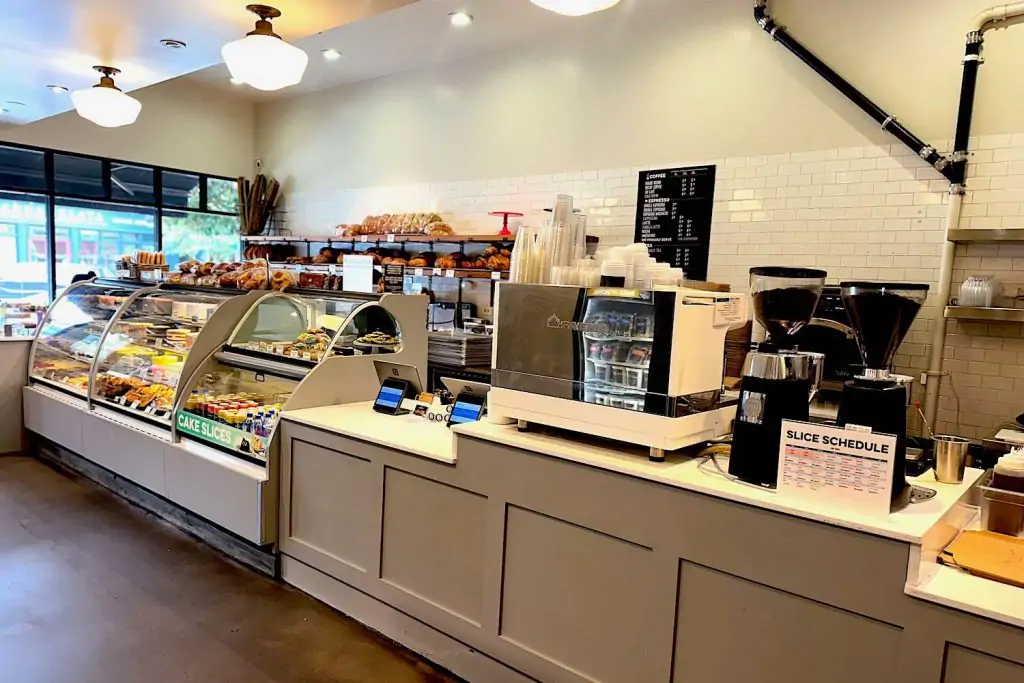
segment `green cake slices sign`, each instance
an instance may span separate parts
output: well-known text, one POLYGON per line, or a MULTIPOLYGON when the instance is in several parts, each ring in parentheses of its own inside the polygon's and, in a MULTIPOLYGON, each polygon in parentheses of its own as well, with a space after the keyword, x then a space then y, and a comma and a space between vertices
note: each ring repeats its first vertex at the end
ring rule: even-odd
POLYGON ((207 442, 213 443, 238 452, 260 458, 264 457, 264 446, 260 438, 252 434, 215 421, 208 418, 181 411, 176 414, 176 427, 179 432, 207 442))

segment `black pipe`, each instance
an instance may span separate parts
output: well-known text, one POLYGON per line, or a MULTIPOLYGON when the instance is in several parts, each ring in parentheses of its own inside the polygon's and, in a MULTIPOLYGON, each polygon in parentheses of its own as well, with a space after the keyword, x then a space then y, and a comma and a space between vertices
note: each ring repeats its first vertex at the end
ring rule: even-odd
POLYGON ((818 58, 788 33, 784 27, 776 23, 769 13, 765 2, 758 2, 754 10, 756 22, 779 43, 806 64, 878 123, 887 131, 953 182, 953 170, 947 158, 942 155, 932 146, 923 141, 892 116, 818 58))
POLYGON ((983 44, 981 32, 968 34, 964 64, 957 122, 953 150, 953 160, 950 168, 952 173, 950 179, 953 184, 963 186, 966 179, 967 154, 973 118, 978 72, 982 62, 981 55, 983 44))

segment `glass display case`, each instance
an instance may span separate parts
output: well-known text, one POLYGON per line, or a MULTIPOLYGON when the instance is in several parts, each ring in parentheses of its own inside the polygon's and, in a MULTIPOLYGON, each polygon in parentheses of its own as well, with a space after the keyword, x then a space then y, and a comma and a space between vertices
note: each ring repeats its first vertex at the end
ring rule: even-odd
POLYGON ((366 293, 270 292, 256 302, 235 329, 228 342, 191 375, 186 399, 180 403, 175 419, 175 427, 179 435, 202 442, 246 460, 262 464, 267 461, 280 415, 299 383, 325 359, 334 357, 394 353, 401 348, 398 326, 393 316, 379 304, 380 296, 366 293))
POLYGON ((91 371, 101 340, 108 325, 122 307, 142 287, 113 281, 94 280, 75 284, 65 289, 47 312, 34 343, 30 365, 30 376, 33 381, 39 381, 84 398, 89 396, 91 371))
POLYGON ((303 366, 311 368, 329 355, 353 355, 394 352, 399 346, 397 327, 392 317, 378 305, 379 295, 348 293, 316 293, 272 292, 263 297, 254 307, 234 332, 226 350, 266 360, 303 366))
POLYGON ((241 293, 228 290, 221 292, 205 290, 171 290, 162 288, 143 292, 126 304, 113 320, 100 344, 96 362, 95 378, 91 390, 93 402, 125 411, 170 426, 180 378, 190 352, 200 332, 222 303, 241 293))

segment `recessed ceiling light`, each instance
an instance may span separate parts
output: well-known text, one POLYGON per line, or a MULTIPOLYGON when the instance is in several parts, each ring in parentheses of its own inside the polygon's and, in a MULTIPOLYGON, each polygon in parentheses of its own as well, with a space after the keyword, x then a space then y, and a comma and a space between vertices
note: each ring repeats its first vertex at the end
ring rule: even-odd
POLYGON ((237 86, 244 85, 245 81, 239 78, 234 77, 230 77, 230 81, 232 84, 237 86))
POLYGON ((333 48, 328 48, 323 50, 322 51, 322 55, 325 60, 330 61, 334 61, 338 60, 342 57, 342 53, 337 50, 333 48))
POLYGON ((68 92, 68 88, 64 86, 60 85, 49 85, 45 87, 55 94, 64 94, 68 92))
POLYGON ((458 12, 454 12, 449 14, 451 25, 457 28, 464 28, 470 26, 474 20, 474 16, 464 11, 460 11, 458 12))
POLYGON ((159 41, 162 46, 173 49, 181 49, 187 46, 185 42, 174 39, 166 38, 159 41))

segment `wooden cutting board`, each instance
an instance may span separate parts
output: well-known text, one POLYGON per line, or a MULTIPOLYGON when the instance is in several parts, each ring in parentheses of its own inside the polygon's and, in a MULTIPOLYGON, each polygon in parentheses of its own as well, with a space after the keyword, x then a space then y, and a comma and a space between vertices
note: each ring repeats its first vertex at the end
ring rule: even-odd
POLYGON ((970 530, 963 532, 949 544, 940 556, 943 563, 960 568, 975 575, 1024 588, 1024 539, 982 530, 970 530))

